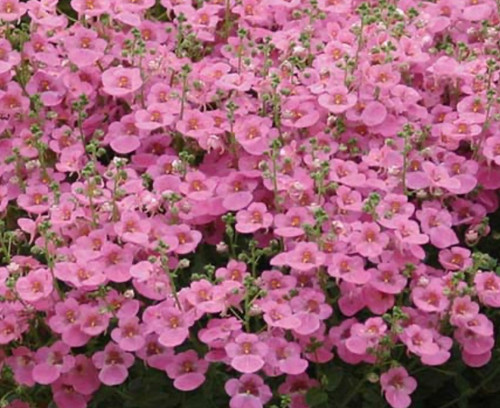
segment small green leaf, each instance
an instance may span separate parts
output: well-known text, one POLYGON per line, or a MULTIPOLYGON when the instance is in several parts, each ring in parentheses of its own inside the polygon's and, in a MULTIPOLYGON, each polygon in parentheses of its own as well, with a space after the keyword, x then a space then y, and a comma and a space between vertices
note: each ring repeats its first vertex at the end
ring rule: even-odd
POLYGON ((328 395, 326 392, 319 388, 312 388, 310 389, 309 389, 306 395, 306 401, 310 408, 311 407, 317 407, 328 402, 328 395))

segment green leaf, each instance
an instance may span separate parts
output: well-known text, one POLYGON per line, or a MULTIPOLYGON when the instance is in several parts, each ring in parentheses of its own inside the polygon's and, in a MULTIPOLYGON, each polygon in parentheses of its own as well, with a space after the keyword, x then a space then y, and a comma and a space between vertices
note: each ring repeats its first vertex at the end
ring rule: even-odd
POLYGON ((342 381, 344 372, 342 368, 337 366, 331 366, 324 371, 324 381, 323 381, 325 389, 330 392, 338 388, 342 381))
POLYGON ((311 407, 317 407, 328 402, 328 395, 326 392, 319 388, 312 388, 307 391, 306 396, 306 401, 310 408, 311 407))

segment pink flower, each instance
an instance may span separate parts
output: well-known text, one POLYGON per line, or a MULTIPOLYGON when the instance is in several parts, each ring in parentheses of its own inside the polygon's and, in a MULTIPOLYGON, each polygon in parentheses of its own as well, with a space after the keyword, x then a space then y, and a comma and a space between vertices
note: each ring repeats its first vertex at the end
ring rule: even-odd
POLYGON ((500 277, 492 272, 480 272, 475 275, 474 282, 480 300, 484 305, 497 308, 500 307, 500 277))
POLYGON ((320 95, 318 98, 318 104, 334 114, 338 115, 353 107, 357 103, 357 98, 355 94, 349 93, 347 88, 344 86, 339 86, 328 89, 328 93, 320 95))
MULTIPOLYGON (((112 96, 123 97, 136 92, 143 84, 139 68, 131 68, 115 67, 107 70, 102 74, 103 91, 112 96)), ((98 0, 90 0, 96 2, 98 0)))
POLYGON ((165 347, 174 347, 183 343, 189 337, 189 329, 194 323, 194 319, 191 313, 185 313, 173 306, 167 306, 162 309, 162 319, 164 323, 156 330, 160 335, 158 342, 165 347))
POLYGON ((96 306, 91 306, 87 304, 83 304, 80 308, 81 315, 80 320, 80 330, 84 333, 89 336, 96 336, 104 332, 107 328, 109 324, 110 317, 108 312, 100 310, 100 308, 96 306))
POLYGON ((416 380, 408 375, 407 371, 402 366, 397 368, 392 368, 381 375, 380 380, 381 386, 387 401, 393 408, 408 408, 411 404, 411 400, 409 396, 411 394, 415 391, 417 384, 416 380))
POLYGON ((10 22, 18 20, 26 13, 27 9, 26 4, 22 3, 18 0, 0 0, 0 20, 2 20, 10 22))
POLYGON ((390 294, 397 294, 402 292, 406 285, 407 280, 399 271, 394 263, 380 263, 377 269, 370 269, 372 276, 370 283, 371 286, 376 289, 383 293, 390 294))
POLYGON ((90 395, 99 389, 100 385, 101 385, 98 376, 98 371, 95 367, 90 358, 80 354, 75 357, 75 364, 72 370, 65 374, 68 383, 71 384, 75 391, 84 395, 90 395))
POLYGON ((143 347, 145 343, 145 339, 143 333, 144 327, 139 323, 139 319, 133 315, 129 317, 120 319, 119 322, 118 327, 112 330, 111 337, 123 351, 136 351, 143 347))
MULTIPOLYGON (((20 57, 19 53, 13 50, 11 45, 9 41, 5 39, 0 39, 0 75, 8 72, 15 66, 20 63, 20 57)), ((13 85, 14 86, 18 84, 11 82, 10 81, 9 85, 12 90, 13 85)), ((0 11, 2 6, 0 2, 0 11)), ((2 18, 0 12, 0 20, 2 18)), ((4 0, 4 2, 7 1, 9 0, 4 0)))
POLYGON ((231 379, 227 381, 224 388, 227 394, 231 397, 230 404, 230 408, 263 408, 264 404, 268 402, 272 397, 272 393, 269 387, 264 382, 262 378, 254 374, 244 374, 238 379, 231 379))
POLYGON ((151 229, 150 221, 142 219, 138 213, 134 212, 123 212, 119 222, 115 223, 114 228, 115 232, 125 241, 140 245, 146 245, 149 240, 149 233, 151 229))
POLYGON ((450 321, 453 325, 465 327, 466 323, 470 320, 474 318, 479 312, 479 305, 475 302, 472 301, 470 296, 466 296, 462 297, 458 297, 454 299, 451 309, 451 314, 450 321))
POLYGON ((362 258, 358 256, 349 256, 341 254, 333 254, 330 260, 331 262, 328 268, 328 272, 330 276, 343 279, 344 281, 360 285, 366 284, 371 279, 371 274, 364 269, 364 262, 362 258))
POLYGON ((201 386, 205 380, 205 374, 208 369, 209 363, 203 359, 199 359, 195 351, 189 349, 188 351, 182 352, 174 356, 166 366, 165 370, 170 378, 174 380, 173 386, 182 391, 191 391, 201 386))
POLYGON ((173 225, 165 229, 165 234, 177 239, 178 243, 175 247, 171 248, 175 253, 183 255, 189 253, 194 252, 197 247, 200 243, 202 239, 202 235, 200 231, 192 229, 188 225, 184 224, 178 225, 173 225))
POLYGON ((387 235, 383 233, 378 225, 374 223, 364 223, 359 226, 357 231, 353 232, 351 239, 351 243, 357 252, 361 255, 367 257, 375 257, 381 255, 385 247, 388 243, 389 239, 387 235))
POLYGON ((35 302, 49 296, 53 290, 53 279, 48 269, 38 269, 31 272, 26 276, 19 278, 16 283, 16 289, 21 299, 27 302, 35 302))
POLYGON ((267 360, 267 364, 273 367, 275 373, 279 374, 283 373, 293 375, 298 375, 304 373, 308 366, 308 361, 301 358, 301 348, 298 343, 289 342, 282 338, 276 337, 271 337, 267 343, 271 349, 267 360))
POLYGON ((52 391, 53 399, 57 406, 61 408, 87 408, 87 403, 90 399, 90 395, 84 395, 76 391, 74 387, 67 378, 63 377, 51 385, 52 391))
POLYGON ((110 10, 110 0, 71 0, 71 7, 79 13, 90 17, 94 17, 106 13, 110 10))
POLYGON ((320 117, 320 115, 315 108, 315 103, 304 101, 297 97, 298 98, 292 98, 283 104, 282 109, 282 124, 289 127, 301 129, 311 127, 317 123, 320 117))
POLYGON ((385 334, 387 327, 382 318, 377 317, 367 319, 364 324, 358 323, 354 323, 351 327, 350 337, 345 340, 345 346, 351 353, 362 355, 366 353, 368 348, 376 348, 380 339, 385 334))
POLYGON ((248 206, 252 202, 253 198, 252 192, 254 191, 257 186, 257 181, 245 177, 237 172, 235 172, 230 174, 227 178, 221 181, 216 190, 217 194, 223 197, 223 201, 222 204, 224 208, 230 211, 238 211, 248 206))
POLYGON ((324 253, 319 250, 316 243, 299 242, 292 251, 281 253, 272 258, 270 263, 274 266, 289 266, 299 271, 308 271, 319 267, 324 264, 326 257, 324 253))
POLYGON ((203 201, 208 199, 212 197, 215 191, 217 184, 215 180, 208 177, 200 171, 188 172, 186 176, 184 182, 180 184, 179 191, 185 195, 189 198, 196 201, 203 201))
POLYGON ((433 279, 427 286, 423 287, 417 286, 412 290, 411 297, 414 304, 421 310, 429 313, 445 311, 449 305, 449 300, 444 294, 444 286, 439 279, 433 279))
POLYGON ((137 128, 142 130, 151 131, 164 127, 171 125, 174 121, 174 117, 171 113, 171 109, 169 105, 164 103, 156 103, 148 105, 147 109, 137 110, 135 116, 136 124, 137 128))
POLYGON ((21 333, 21 327, 19 323, 16 315, 12 315, 3 316, 0 320, 0 344, 7 344, 16 339, 20 337, 21 333))
POLYGON ((26 90, 29 95, 39 94, 43 105, 47 107, 53 107, 59 105, 62 101, 66 92, 66 89, 63 84, 61 78, 44 71, 39 70, 31 77, 26 86, 26 90))
POLYGON ((89 66, 95 64, 98 60, 104 56, 104 51, 107 45, 106 41, 98 37, 98 34, 93 30, 87 29, 79 26, 72 37, 65 38, 65 46, 68 51, 68 59, 79 68, 89 66))
POLYGON ((84 333, 80 328, 81 316, 80 306, 74 298, 68 298, 63 302, 57 303, 55 307, 55 313, 48 321, 49 326, 54 332, 62 335, 62 341, 71 347, 79 347, 85 345, 90 338, 90 335, 84 333))
POLYGON ((269 118, 250 115, 247 115, 244 120, 236 120, 234 127, 236 139, 246 152, 252 155, 261 155, 269 149, 269 144, 270 140, 267 136, 271 133, 272 123, 269 118))
POLYGON ((34 358, 34 353, 26 347, 21 346, 13 349, 11 356, 7 358, 7 363, 12 369, 14 374, 14 378, 17 383, 30 387, 34 386, 35 384, 32 374, 33 369, 36 364, 34 358))
POLYGON ((418 325, 412 324, 403 330, 403 332, 400 336, 401 340, 408 348, 408 350, 420 356, 436 354, 439 350, 439 346, 435 342, 431 331, 427 329, 424 329, 418 325))
POLYGON ((472 266, 471 251, 465 248, 459 247, 452 247, 452 248, 441 250, 439 253, 439 261, 443 267, 449 270, 454 271, 463 270, 468 268, 472 266))
POLYGON ((284 329, 293 329, 297 328, 301 325, 301 321, 298 317, 294 315, 290 306, 286 304, 282 304, 272 301, 266 301, 259 306, 264 313, 263 318, 266 323, 271 327, 278 327, 284 329))
POLYGON ((302 227, 305 224, 314 225, 314 217, 310 214, 308 210, 303 207, 292 207, 284 214, 276 214, 274 221, 275 226, 274 233, 277 235, 288 238, 293 237, 297 237, 303 235, 304 231, 302 227))
POLYGON ((176 130, 187 136, 197 139, 205 137, 211 132, 214 126, 214 121, 211 116, 197 110, 189 110, 184 113, 183 119, 178 120, 176 123, 176 130))
POLYGON ((292 298, 290 304, 295 315, 297 317, 301 320, 301 325, 293 330, 300 335, 310 335, 321 327, 321 322, 329 318, 333 312, 332 307, 325 302, 325 295, 317 290, 308 288, 305 288, 301 290, 299 295, 292 298))
POLYGON ((132 354, 122 351, 119 346, 113 343, 108 343, 103 351, 96 352, 92 357, 92 361, 96 367, 100 370, 98 376, 100 381, 104 384, 109 386, 118 385, 124 382, 128 376, 128 369, 134 364, 134 357, 132 354))
POLYGON ((251 233, 255 232, 260 229, 264 229, 269 228, 272 224, 273 218, 271 214, 267 211, 267 206, 263 203, 259 203, 255 202, 249 205, 248 210, 241 210, 237 212, 236 217, 236 223, 235 228, 238 232, 243 233, 251 233))
POLYGON ((361 119, 364 124, 371 127, 374 126, 379 125, 384 122, 387 116, 387 110, 384 104, 380 102, 376 101, 370 101, 364 108, 361 114, 361 119))
POLYGON ((75 363, 74 357, 68 354, 70 350, 69 346, 60 341, 58 341, 49 347, 43 347, 37 350, 35 358, 36 363, 32 371, 33 378, 37 383, 45 385, 53 383, 64 373, 66 373, 72 369, 75 363))
POLYGON ((226 344, 225 349, 227 354, 230 359, 230 365, 236 370, 243 373, 253 373, 259 370, 264 366, 265 360, 268 350, 268 346, 259 340, 258 336, 254 334, 248 334, 242 333, 236 337, 234 341, 226 344))
POLYGON ((458 244, 458 238, 452 228, 452 218, 448 211, 428 207, 416 212, 416 216, 421 222, 422 231, 429 235, 431 244, 441 249, 458 244))

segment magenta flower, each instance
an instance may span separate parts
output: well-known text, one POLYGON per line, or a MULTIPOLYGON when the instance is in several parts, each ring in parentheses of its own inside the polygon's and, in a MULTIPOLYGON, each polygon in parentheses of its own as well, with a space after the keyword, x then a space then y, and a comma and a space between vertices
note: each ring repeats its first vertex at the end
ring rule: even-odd
POLYGON ((251 233, 255 232, 260 229, 264 229, 268 228, 272 225, 273 217, 268 211, 266 205, 263 203, 259 203, 255 202, 249 205, 248 210, 241 210, 237 212, 236 217, 236 223, 235 228, 238 232, 243 233, 251 233))
POLYGON ((392 368, 381 375, 380 380, 381 386, 387 401, 393 408, 408 408, 411 404, 411 400, 409 396, 411 394, 415 391, 417 384, 416 380, 408 375, 407 371, 402 366, 397 368, 392 368))
POLYGON ((226 352, 230 360, 230 365, 236 370, 242 373, 253 373, 259 370, 264 366, 265 360, 264 360, 268 352, 268 346, 259 340, 258 336, 254 334, 247 334, 243 333, 235 337, 233 342, 227 343, 225 347, 226 352))
POLYGON ((194 350, 189 350, 175 355, 166 365, 165 370, 167 374, 174 381, 173 386, 182 391, 191 391, 201 386, 205 380, 205 374, 208 369, 209 364, 206 360, 197 358, 199 357, 194 350))
POLYGON ((134 357, 132 354, 122 351, 119 346, 113 343, 108 343, 103 351, 96 352, 92 357, 92 361, 96 368, 100 369, 98 376, 100 381, 104 384, 109 386, 118 385, 124 382, 128 376, 128 369, 134 364, 134 357))
POLYGON ((268 402, 272 397, 272 393, 269 387, 264 382, 262 378, 254 374, 244 374, 238 379, 231 379, 226 382, 225 387, 226 393, 231 397, 230 404, 230 408, 263 408, 264 404, 268 402))
MULTIPOLYGON (((123 97, 136 92, 142 85, 142 80, 140 70, 136 68, 113 67, 105 71, 102 75, 103 91, 112 96, 123 97)), ((90 0, 94 2, 98 0, 90 0)))

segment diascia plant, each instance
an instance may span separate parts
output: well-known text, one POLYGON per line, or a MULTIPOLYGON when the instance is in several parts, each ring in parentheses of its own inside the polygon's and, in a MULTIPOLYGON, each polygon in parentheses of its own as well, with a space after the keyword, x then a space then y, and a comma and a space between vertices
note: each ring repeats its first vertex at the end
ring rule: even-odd
POLYGON ((0 0, 0 408, 204 407, 259 408, 493 407, 499 405, 500 355, 498 350, 500 294, 500 209, 500 3, 494 0, 195 0, 0 0))

